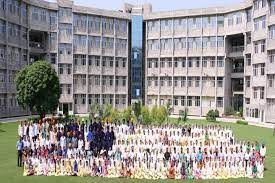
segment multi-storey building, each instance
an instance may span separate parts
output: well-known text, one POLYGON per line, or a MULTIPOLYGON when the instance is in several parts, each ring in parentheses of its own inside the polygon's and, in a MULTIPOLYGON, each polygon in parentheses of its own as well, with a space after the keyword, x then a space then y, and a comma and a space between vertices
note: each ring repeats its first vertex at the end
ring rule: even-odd
POLYGON ((26 114, 17 104, 14 80, 17 70, 39 59, 48 60, 56 70, 59 76, 62 92, 57 112, 64 113, 87 113, 91 103, 110 104, 121 109, 129 105, 131 101, 140 100, 149 107, 162 105, 168 103, 172 105, 174 114, 178 114, 181 109, 188 108, 189 115, 205 116, 209 109, 218 109, 221 114, 230 109, 243 110, 246 120, 261 122, 275 122, 275 0, 248 0, 234 6, 198 9, 192 9, 162 12, 152 12, 152 7, 148 4, 137 6, 126 4, 123 10, 117 11, 112 11, 74 5, 72 1, 66 0, 58 0, 55 4, 40 0, 0 0, 0 117, 5 117, 26 114))

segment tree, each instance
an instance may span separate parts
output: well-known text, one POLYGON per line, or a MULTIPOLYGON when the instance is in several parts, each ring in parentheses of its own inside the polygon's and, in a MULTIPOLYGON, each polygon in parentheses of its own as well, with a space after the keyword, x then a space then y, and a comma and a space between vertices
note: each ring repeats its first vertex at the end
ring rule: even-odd
POLYGON ((157 118, 159 123, 161 124, 165 123, 164 122, 167 118, 168 114, 167 110, 165 106, 161 106, 158 110, 158 114, 157 118))
POLYGON ((182 110, 179 111, 179 115, 180 115, 182 120, 185 122, 187 121, 188 109, 189 108, 185 108, 184 111, 182 110))
POLYGON ((141 109, 141 115, 142 123, 146 125, 149 125, 151 122, 151 118, 149 110, 146 106, 142 106, 141 109))
POLYGON ((99 115, 99 111, 100 107, 99 104, 95 103, 91 105, 90 108, 89 115, 91 120, 92 118, 94 120, 96 117, 96 115, 99 115))
POLYGON ((37 61, 21 70, 17 75, 16 80, 17 98, 18 104, 24 108, 29 108, 31 112, 37 112, 42 119, 45 115, 45 114, 49 112, 53 112, 58 106, 60 95, 60 90, 59 79, 55 71, 50 64, 45 61, 37 61))
POLYGON ((168 102, 166 105, 166 109, 167 113, 166 111, 167 114, 166 119, 168 124, 169 120, 169 116, 171 115, 173 109, 170 103, 168 102))
POLYGON ((129 107, 128 107, 122 111, 122 118, 127 121, 131 121, 132 117, 132 109, 130 105, 129 107))
POLYGON ((151 118, 153 122, 157 122, 158 120, 158 109, 156 105, 155 104, 152 108, 150 114, 151 112, 151 118))
POLYGON ((134 103, 133 102, 132 109, 133 110, 136 120, 138 121, 141 114, 141 110, 142 106, 141 108, 141 102, 139 101, 134 103))
POLYGON ((121 118, 121 113, 118 109, 114 108, 113 108, 110 115, 110 122, 116 121, 114 122, 116 122, 120 120, 121 118))
POLYGON ((105 120, 103 121, 108 120, 109 116, 110 117, 112 110, 112 105, 109 104, 105 104, 103 107, 102 112, 102 120, 105 120))

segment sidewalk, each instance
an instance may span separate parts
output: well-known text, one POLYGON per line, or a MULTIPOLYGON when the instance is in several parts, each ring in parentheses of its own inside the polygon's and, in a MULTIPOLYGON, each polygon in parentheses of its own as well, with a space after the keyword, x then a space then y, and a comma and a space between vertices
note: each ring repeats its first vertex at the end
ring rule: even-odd
MULTIPOLYGON (((275 128, 275 124, 269 123, 261 123, 248 121, 248 124, 251 125, 259 127, 270 128, 272 129, 275 128)), ((238 119, 228 118, 217 118, 217 121, 232 123, 236 123, 238 119)), ((188 115, 188 119, 201 120, 205 120, 205 117, 189 116, 188 115)), ((174 118, 178 118, 180 116, 176 115, 171 115, 170 117, 174 118)))

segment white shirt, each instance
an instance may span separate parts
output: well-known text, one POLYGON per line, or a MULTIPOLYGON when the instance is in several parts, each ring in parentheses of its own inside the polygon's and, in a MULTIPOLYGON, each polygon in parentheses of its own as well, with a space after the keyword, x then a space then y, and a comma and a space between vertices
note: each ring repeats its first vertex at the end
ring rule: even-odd
POLYGON ((260 150, 260 154, 263 158, 266 154, 266 147, 261 147, 260 150))
POLYGON ((19 125, 18 128, 18 135, 22 137, 24 132, 24 129, 22 125, 19 125))

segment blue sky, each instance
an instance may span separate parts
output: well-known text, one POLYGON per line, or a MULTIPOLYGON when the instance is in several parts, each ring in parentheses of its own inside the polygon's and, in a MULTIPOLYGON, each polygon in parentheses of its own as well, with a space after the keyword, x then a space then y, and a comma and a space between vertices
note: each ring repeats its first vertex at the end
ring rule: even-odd
MULTIPOLYGON (((93 7, 105 9, 116 10, 122 9, 123 5, 125 2, 133 4, 136 4, 151 3, 153 8, 153 11, 165 11, 182 9, 197 8, 203 8, 220 6, 224 6, 232 4, 236 4, 243 1, 244 0, 193 0, 195 1, 189 0, 74 0, 74 4, 93 7)), ((56 0, 48 0, 46 1, 56 2, 56 0)))

